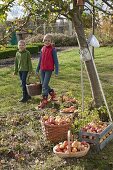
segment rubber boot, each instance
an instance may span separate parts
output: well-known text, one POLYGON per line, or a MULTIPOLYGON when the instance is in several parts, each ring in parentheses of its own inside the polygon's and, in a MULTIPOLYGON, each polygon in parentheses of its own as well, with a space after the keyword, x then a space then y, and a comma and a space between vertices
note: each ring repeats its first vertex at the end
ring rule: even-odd
POLYGON ((31 96, 27 94, 26 97, 29 101, 31 98, 31 96))
POLYGON ((38 104, 38 108, 42 109, 46 107, 48 103, 48 97, 47 96, 43 96, 43 98, 39 105, 38 104))
POLYGON ((57 101, 56 96, 56 94, 53 89, 49 94, 50 94, 50 101, 57 101))
POLYGON ((27 95, 26 92, 23 92, 23 96, 22 99, 19 100, 19 102, 23 102, 24 103, 28 101, 27 95))

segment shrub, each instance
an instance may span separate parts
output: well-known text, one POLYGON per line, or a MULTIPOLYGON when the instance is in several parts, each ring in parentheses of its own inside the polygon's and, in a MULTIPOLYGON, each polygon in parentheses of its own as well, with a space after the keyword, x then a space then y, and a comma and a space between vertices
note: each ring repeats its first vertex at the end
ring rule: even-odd
POLYGON ((96 30, 96 34, 97 32, 98 39, 102 47, 103 46, 112 46, 113 44, 113 33, 112 35, 113 29, 113 22, 112 18, 108 17, 103 17, 102 20, 102 22, 100 22, 100 26, 99 24, 96 30))
POLYGON ((4 59, 14 57, 16 53, 17 49, 7 48, 5 50, 1 50, 0 53, 0 59, 4 59))
POLYGON ((29 44, 34 43, 32 44, 37 43, 43 42, 43 37, 45 36, 41 34, 37 34, 37 35, 31 37, 30 35, 30 37, 28 36, 25 40, 27 44, 29 44))
POLYGON ((30 45, 25 48, 32 54, 35 54, 39 52, 39 50, 38 46, 32 46, 30 45))
POLYGON ((56 46, 77 46, 78 44, 77 45, 77 40, 75 35, 71 36, 66 35, 62 34, 54 34, 53 38, 54 36, 54 41, 56 46))
MULTIPOLYGON (((75 35, 71 36, 65 35, 66 34, 62 34, 58 33, 60 34, 54 33, 56 34, 51 34, 53 35, 53 39, 55 44, 55 46, 59 47, 60 46, 77 46, 78 45, 77 40, 75 35)), ((37 34, 39 35, 32 36, 31 38, 27 37, 29 38, 26 38, 26 41, 29 45, 29 43, 33 43, 42 42, 43 40, 43 35, 41 34, 37 34)))
MULTIPOLYGON (((40 52, 43 45, 43 43, 32 43, 34 44, 29 44, 27 45, 27 49, 30 50, 30 48, 34 48, 34 49, 38 47, 38 52, 40 52)), ((34 54, 34 52, 35 51, 31 50, 31 54, 34 54)), ((37 51, 36 52, 37 54, 37 51)))
POLYGON ((9 44, 5 47, 8 48, 16 48, 17 50, 18 46, 17 45, 13 45, 9 44))

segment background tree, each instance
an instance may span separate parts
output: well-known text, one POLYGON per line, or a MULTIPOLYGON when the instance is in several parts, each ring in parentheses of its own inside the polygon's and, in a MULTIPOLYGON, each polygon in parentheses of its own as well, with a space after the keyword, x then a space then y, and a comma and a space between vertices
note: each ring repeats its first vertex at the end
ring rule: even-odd
MULTIPOLYGON (((86 7, 86 3, 90 5, 90 7, 94 7, 96 11, 101 11, 107 15, 112 15, 113 9, 113 0, 108 0, 110 1, 105 0, 101 0, 101 2, 96 0, 54 0, 37 0, 39 1, 33 0, 23 0, 25 1, 20 0, 19 3, 23 5, 26 10, 28 16, 34 15, 41 18, 45 18, 50 21, 54 18, 56 18, 62 15, 71 20, 73 23, 76 33, 80 51, 84 52, 85 49, 88 53, 89 52, 89 48, 86 40, 83 23, 82 20, 82 16, 83 12, 86 7), (108 9, 103 9, 103 5, 107 5, 108 9)), ((100 87, 99 85, 99 81, 98 77, 96 73, 95 65, 93 60, 91 56, 91 60, 85 61, 85 63, 86 67, 90 82, 92 91, 92 95, 94 99, 96 108, 97 107, 99 107, 103 104, 103 100, 100 87)), ((6 17, 6 11, 10 10, 10 6, 13 5, 14 1, 12 0, 8 0, 10 1, 5 0, 3 6, 2 4, 1 12, 4 17, 6 17)), ((90 57, 91 55, 91 53, 89 53, 90 57)))

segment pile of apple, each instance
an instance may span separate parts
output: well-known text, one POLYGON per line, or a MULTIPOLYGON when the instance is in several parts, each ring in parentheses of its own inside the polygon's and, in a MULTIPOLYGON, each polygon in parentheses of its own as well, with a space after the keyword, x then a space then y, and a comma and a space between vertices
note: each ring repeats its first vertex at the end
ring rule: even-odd
POLYGON ((100 133, 108 126, 106 122, 98 121, 99 122, 94 122, 88 123, 84 128, 83 126, 82 131, 84 131, 90 133, 100 133))
POLYGON ((42 120, 45 125, 63 125, 69 123, 67 124, 71 123, 71 118, 65 116, 61 117, 63 116, 55 116, 57 117, 51 116, 46 115, 42 117, 42 120))
POLYGON ((68 102, 77 103, 78 102, 77 99, 67 96, 63 95, 62 95, 61 99, 62 97, 62 102, 68 102))
MULTIPOLYGON (((74 142, 70 142, 70 145, 71 153, 76 153, 81 151, 85 151, 88 147, 88 143, 84 142, 86 141, 81 142, 77 141, 72 141, 74 142)), ((68 154, 69 152, 69 148, 68 141, 64 141, 64 142, 58 144, 54 147, 55 151, 55 152, 59 152, 68 154)))
POLYGON ((77 113, 77 110, 75 106, 70 106, 69 108, 65 108, 61 110, 61 112, 68 113, 72 113, 76 111, 77 113))
POLYGON ((102 137, 99 142, 101 143, 113 133, 113 130, 110 130, 107 134, 102 137))

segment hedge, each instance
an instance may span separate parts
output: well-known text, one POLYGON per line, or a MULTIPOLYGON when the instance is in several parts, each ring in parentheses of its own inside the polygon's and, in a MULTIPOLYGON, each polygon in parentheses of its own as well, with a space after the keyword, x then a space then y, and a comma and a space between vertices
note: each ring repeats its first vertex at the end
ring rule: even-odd
MULTIPOLYGON (((4 59, 8 58, 15 57, 15 55, 17 51, 17 46, 13 45, 15 46, 8 45, 5 49, 6 50, 0 50, 0 59, 4 59)), ((41 49, 43 45, 42 43, 37 43, 39 44, 27 45, 27 48, 26 48, 31 54, 35 54, 39 52, 41 49)))
MULTIPOLYGON (((66 46, 78 46, 78 44, 77 40, 76 35, 73 35, 71 36, 59 33, 58 34, 56 33, 52 33, 54 43, 56 47, 60 47, 63 46, 61 47, 66 46)), ((42 42, 43 40, 44 35, 40 34, 38 34, 31 37, 27 37, 26 40, 26 41, 29 45, 29 43, 33 43, 33 44, 38 42, 42 42)))
POLYGON ((4 59, 14 57, 16 53, 17 50, 15 49, 9 48, 8 50, 6 47, 5 51, 0 51, 0 59, 4 59))

